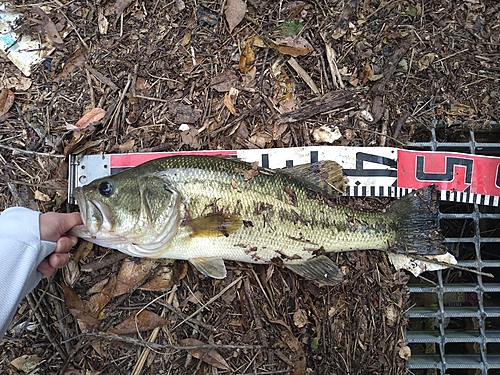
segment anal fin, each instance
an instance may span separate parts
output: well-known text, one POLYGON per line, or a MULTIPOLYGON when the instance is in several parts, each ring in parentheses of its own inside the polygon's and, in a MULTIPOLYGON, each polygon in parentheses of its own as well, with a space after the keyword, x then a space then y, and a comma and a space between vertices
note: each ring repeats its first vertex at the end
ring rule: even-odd
POLYGON ((217 279, 221 279, 225 278, 227 273, 223 258, 218 257, 209 257, 205 258, 193 258, 188 260, 199 272, 208 277, 211 277, 217 279))
POLYGON ((329 258, 323 255, 316 257, 308 260, 302 263, 285 264, 286 267, 297 274, 303 277, 317 282, 321 284, 330 285, 334 285, 342 280, 342 273, 336 264, 329 258))

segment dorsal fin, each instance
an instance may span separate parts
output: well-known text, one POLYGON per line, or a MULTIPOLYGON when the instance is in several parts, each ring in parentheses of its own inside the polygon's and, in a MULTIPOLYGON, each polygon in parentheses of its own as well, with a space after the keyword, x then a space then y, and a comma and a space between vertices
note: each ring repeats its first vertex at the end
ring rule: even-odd
POLYGON ((291 167, 286 167, 281 170, 285 172, 302 179, 306 180, 310 183, 320 188, 325 193, 332 196, 337 196, 345 193, 348 180, 343 174, 343 168, 337 163, 330 160, 325 160, 314 163, 303 164, 291 167))

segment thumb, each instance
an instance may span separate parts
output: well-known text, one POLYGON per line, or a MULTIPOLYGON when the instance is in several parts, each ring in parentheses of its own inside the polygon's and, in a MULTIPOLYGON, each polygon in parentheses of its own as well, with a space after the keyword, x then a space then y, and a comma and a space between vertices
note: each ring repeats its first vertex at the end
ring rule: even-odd
POLYGON ((43 240, 51 241, 55 242, 64 234, 72 228, 77 225, 83 224, 79 213, 75 212, 75 213, 64 214, 60 213, 51 212, 40 215, 40 238, 43 240))

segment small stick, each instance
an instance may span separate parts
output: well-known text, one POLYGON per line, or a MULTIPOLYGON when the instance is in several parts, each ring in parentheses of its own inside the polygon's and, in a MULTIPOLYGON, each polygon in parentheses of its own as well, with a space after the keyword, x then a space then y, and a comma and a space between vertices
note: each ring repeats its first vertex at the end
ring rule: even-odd
POLYGON ((335 50, 331 47, 331 45, 326 42, 324 35, 321 35, 325 43, 326 53, 327 59, 329 64, 330 70, 332 77, 333 82, 336 88, 340 88, 344 89, 345 87, 344 82, 343 84, 342 78, 338 69, 336 62, 335 50))
POLYGON ((209 305, 215 301, 219 298, 233 286, 241 280, 243 279, 243 276, 240 276, 240 277, 236 279, 227 286, 220 292, 215 296, 210 299, 207 303, 202 306, 189 316, 179 323, 173 328, 172 327, 172 331, 174 330, 184 323, 192 318, 209 305))
POLYGON ((245 350, 260 349, 264 347, 261 345, 222 345, 212 344, 189 346, 169 345, 165 345, 153 343, 138 339, 116 335, 104 333, 99 333, 85 332, 87 333, 82 333, 62 342, 70 341, 86 337, 94 337, 98 339, 114 340, 152 348, 157 349, 187 350, 206 349, 241 349, 245 350))
POLYGON ((292 56, 288 61, 288 63, 305 82, 310 87, 314 94, 318 95, 321 93, 310 76, 299 64, 292 56))

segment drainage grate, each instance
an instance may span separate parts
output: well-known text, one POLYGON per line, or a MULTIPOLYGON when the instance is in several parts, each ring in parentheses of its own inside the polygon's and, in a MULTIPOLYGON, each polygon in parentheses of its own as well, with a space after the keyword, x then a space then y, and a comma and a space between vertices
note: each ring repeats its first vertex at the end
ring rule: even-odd
MULTIPOLYGON (((475 204, 465 204, 442 202, 440 206, 440 225, 444 232, 449 249, 459 261, 459 265, 494 274, 495 279, 462 271, 451 269, 424 274, 422 278, 412 278, 409 285, 412 306, 407 312, 409 323, 406 335, 407 342, 412 351, 412 356, 407 365, 413 374, 489 374, 500 374, 500 208, 475 204)), ((436 151, 451 151, 494 156, 500 156, 500 143, 485 142, 477 141, 474 132, 469 132, 467 142, 438 142, 435 129, 431 128, 431 141, 409 144, 413 148, 436 151)))

